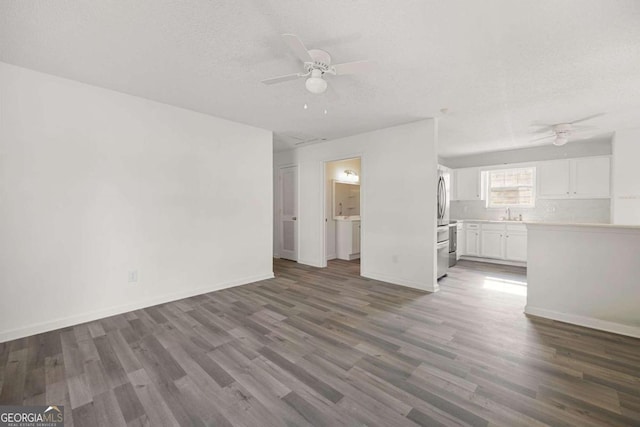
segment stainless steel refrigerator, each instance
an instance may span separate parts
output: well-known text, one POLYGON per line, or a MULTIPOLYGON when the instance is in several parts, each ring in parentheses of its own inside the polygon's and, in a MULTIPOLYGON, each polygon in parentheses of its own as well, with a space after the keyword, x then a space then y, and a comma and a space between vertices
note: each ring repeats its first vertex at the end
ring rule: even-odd
POLYGON ((449 265, 449 209, 450 193, 449 189, 450 183, 450 174, 446 169, 438 167, 437 195, 437 221, 438 227, 436 235, 437 263, 437 277, 438 279, 446 275, 449 265))

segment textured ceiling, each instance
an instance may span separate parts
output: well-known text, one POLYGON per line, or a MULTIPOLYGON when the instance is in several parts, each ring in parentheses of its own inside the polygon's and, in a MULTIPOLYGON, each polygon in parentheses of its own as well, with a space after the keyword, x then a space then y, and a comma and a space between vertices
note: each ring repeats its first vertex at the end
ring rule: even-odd
POLYGON ((590 122, 604 133, 640 122, 640 1, 634 0, 486 0, 410 1, 364 0, 345 1, 257 0, 215 1, 206 0, 64 1, 0 0, 0 60, 5 62, 276 131, 276 150, 288 147, 294 140, 286 135, 329 139, 428 117, 441 116, 440 108, 450 109, 440 122, 440 155, 448 156, 529 146, 532 121, 556 123, 602 112, 607 114, 590 122), (375 70, 365 75, 333 77, 329 84, 341 97, 334 101, 305 92, 303 79, 269 87, 259 83, 262 79, 298 71, 299 64, 278 36, 287 32, 298 34, 309 48, 323 48, 331 53, 335 63, 368 58, 377 62, 375 70))

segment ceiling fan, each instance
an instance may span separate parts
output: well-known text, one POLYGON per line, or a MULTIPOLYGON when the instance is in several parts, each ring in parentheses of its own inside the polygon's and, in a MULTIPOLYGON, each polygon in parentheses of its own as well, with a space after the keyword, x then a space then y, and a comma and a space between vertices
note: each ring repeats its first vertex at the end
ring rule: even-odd
POLYGON ((554 124, 547 124, 537 123, 533 126, 542 126, 543 128, 534 133, 550 133, 552 134, 531 140, 533 142, 553 138, 552 145, 559 146, 564 146, 575 133, 594 128, 593 126, 575 125, 578 123, 584 122, 603 115, 605 113, 600 113, 589 116, 569 122, 554 124))
POLYGON ((332 65, 331 64, 331 56, 326 51, 318 49, 307 50, 305 46, 299 37, 293 34, 283 34, 282 37, 284 41, 298 58, 303 62, 303 72, 300 72, 262 80, 262 83, 269 85, 283 82, 300 78, 306 78, 305 85, 306 89, 313 94, 321 94, 325 92, 327 88, 327 82, 324 77, 327 75, 342 75, 353 74, 368 71, 374 63, 364 60, 332 65))

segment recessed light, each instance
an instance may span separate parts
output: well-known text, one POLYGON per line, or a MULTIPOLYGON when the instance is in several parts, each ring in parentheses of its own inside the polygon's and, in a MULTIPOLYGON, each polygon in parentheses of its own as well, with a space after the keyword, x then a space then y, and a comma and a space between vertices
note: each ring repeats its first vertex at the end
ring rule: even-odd
POLYGON ((324 109, 324 113, 325 115, 329 113, 328 112, 327 109, 324 109))
POLYGON ((308 109, 308 105, 305 103, 303 107, 305 110, 308 109))

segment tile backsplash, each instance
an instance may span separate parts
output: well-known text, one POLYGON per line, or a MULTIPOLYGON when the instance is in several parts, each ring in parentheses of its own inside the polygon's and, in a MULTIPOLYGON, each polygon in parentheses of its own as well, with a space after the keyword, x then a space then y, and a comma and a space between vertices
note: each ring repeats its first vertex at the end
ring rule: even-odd
MULTIPOLYGON (((516 218, 522 213, 523 220, 538 221, 592 223, 610 223, 610 199, 589 199, 557 200, 537 199, 535 208, 511 208, 511 216, 516 218)), ((476 219, 497 220, 506 215, 505 209, 487 209, 485 201, 452 201, 450 207, 450 219, 476 219)))

